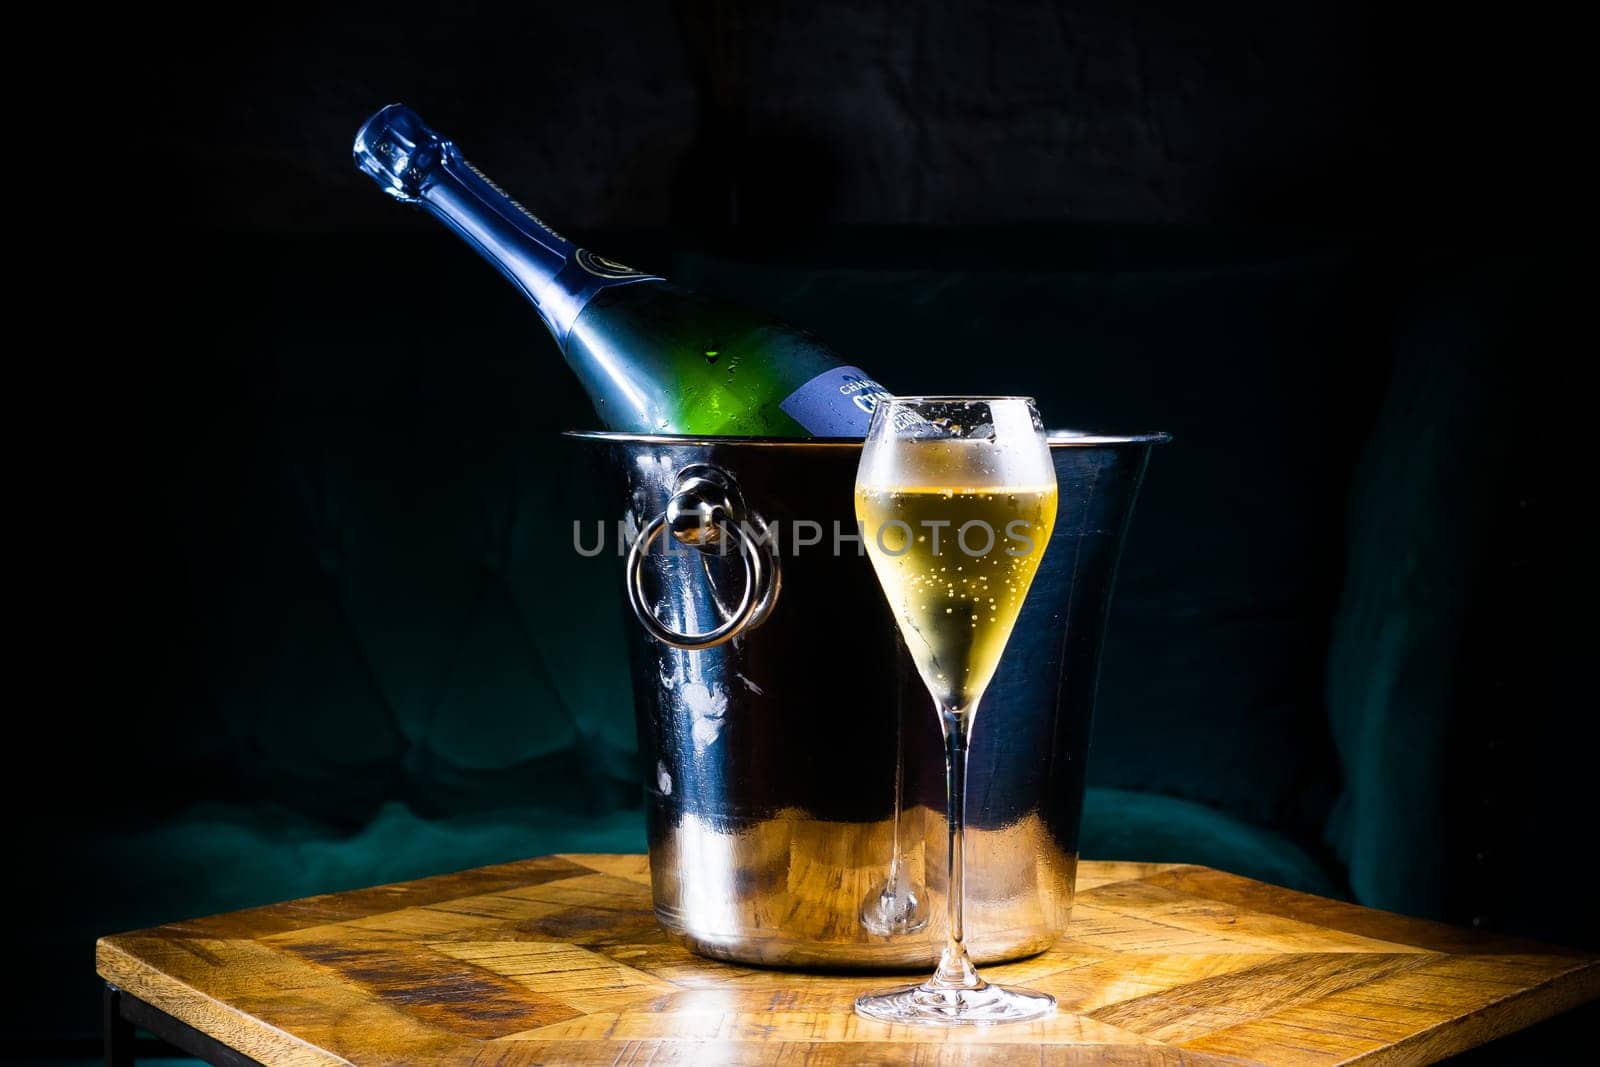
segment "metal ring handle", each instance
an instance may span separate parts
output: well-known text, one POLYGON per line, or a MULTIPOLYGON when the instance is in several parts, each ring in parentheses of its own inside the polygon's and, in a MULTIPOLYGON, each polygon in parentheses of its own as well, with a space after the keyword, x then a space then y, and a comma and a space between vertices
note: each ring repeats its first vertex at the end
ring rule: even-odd
POLYGON ((765 556, 765 570, 757 577, 762 587, 746 629, 753 630, 762 625, 774 610, 781 589, 782 571, 780 556, 774 547, 776 543, 770 536, 768 528, 758 515, 751 514, 751 518, 755 523, 760 539, 757 544, 765 556))
POLYGON ((770 610, 772 596, 757 598, 756 591, 762 578, 762 560, 757 546, 732 525, 724 527, 723 536, 731 536, 736 541, 744 571, 745 582, 738 606, 722 624, 704 634, 682 634, 662 623, 645 601, 643 585, 643 562, 650 546, 666 527, 667 515, 663 513, 654 517, 643 527, 630 548, 626 564, 626 586, 631 607, 639 621, 655 639, 671 647, 692 651, 708 649, 729 641, 744 629, 762 602, 770 610))

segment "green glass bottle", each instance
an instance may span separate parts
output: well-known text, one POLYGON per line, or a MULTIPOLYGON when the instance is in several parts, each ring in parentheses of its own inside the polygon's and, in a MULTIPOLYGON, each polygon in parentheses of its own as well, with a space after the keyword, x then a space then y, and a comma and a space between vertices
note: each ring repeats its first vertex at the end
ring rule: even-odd
POLYGON ((453 143, 437 135, 404 105, 389 105, 368 120, 356 135, 355 162, 393 197, 431 212, 494 264, 533 303, 593 402, 601 422, 611 430, 661 434, 848 437, 864 437, 873 405, 886 392, 870 375, 844 362, 817 338, 760 312, 700 296, 575 246, 511 198, 462 158, 453 143))

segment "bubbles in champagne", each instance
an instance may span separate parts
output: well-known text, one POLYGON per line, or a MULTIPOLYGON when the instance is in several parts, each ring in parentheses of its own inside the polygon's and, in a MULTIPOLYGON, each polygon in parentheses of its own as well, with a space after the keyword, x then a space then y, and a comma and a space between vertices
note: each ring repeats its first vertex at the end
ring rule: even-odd
POLYGON ((920 672, 940 700, 952 709, 970 706, 992 677, 1021 607, 1054 523, 1056 508, 1055 487, 962 489, 951 487, 857 488, 857 516, 864 524, 868 553, 898 619, 908 648, 920 672))

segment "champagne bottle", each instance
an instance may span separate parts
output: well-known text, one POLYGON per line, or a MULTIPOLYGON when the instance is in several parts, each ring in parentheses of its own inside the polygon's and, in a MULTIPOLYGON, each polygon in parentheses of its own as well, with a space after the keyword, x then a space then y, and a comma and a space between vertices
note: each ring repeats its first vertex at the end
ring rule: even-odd
POLYGON ((395 199, 424 208, 447 225, 501 271, 535 307, 609 430, 702 435, 864 436, 873 405, 886 392, 870 375, 846 363, 817 338, 761 313, 696 294, 576 246, 515 201, 463 158, 454 144, 433 132, 409 109, 396 103, 377 112, 359 130, 353 148, 356 164, 395 199))

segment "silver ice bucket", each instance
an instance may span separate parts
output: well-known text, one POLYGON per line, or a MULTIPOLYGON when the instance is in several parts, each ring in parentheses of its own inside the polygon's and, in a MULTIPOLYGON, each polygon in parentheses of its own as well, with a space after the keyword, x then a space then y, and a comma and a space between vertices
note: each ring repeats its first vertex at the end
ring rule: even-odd
MULTIPOLYGON (((747 963, 865 968, 931 968, 944 940, 946 831, 942 740, 928 694, 912 666, 857 535, 852 493, 861 442, 584 433, 614 477, 632 548, 622 569, 626 596, 640 624, 631 628, 630 653, 645 787, 654 906, 661 926, 699 954, 747 963), (892 899, 897 923, 881 922, 892 899)), ((1103 630, 1120 548, 1151 448, 1166 435, 1118 437, 1055 433, 1050 440, 1059 487, 1058 522, 1014 632, 976 720, 969 758, 965 927, 969 951, 981 963, 1042 952, 1065 932, 1073 899, 1086 752, 1103 630)))

